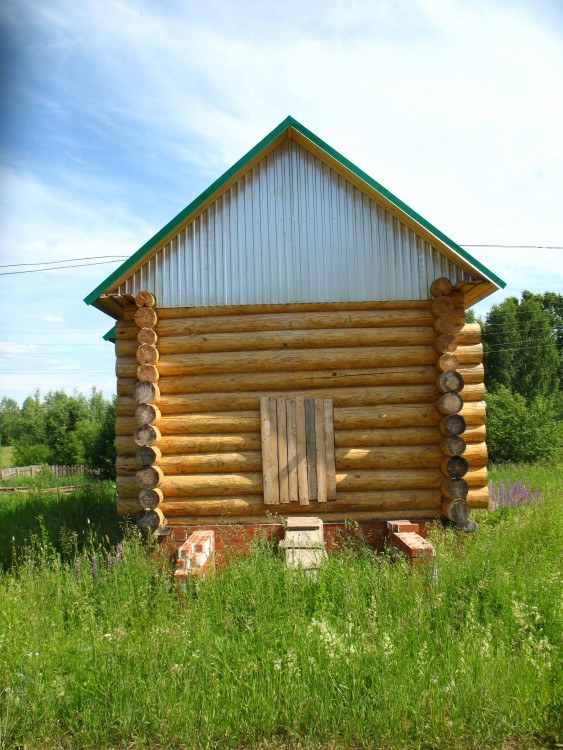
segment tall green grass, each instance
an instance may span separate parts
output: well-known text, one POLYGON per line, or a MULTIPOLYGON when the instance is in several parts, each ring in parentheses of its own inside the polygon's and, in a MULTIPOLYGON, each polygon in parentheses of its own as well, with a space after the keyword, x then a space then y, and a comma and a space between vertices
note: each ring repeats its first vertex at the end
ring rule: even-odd
POLYGON ((474 748, 550 746, 559 738, 561 710, 561 633, 562 618, 560 551, 563 523, 560 503, 561 481, 554 473, 542 483, 542 502, 482 521, 479 533, 467 536, 437 527, 431 535, 437 550, 437 573, 422 573, 346 541, 313 578, 302 572, 290 572, 268 542, 257 542, 249 557, 235 558, 219 574, 188 583, 179 594, 175 593, 169 565, 157 555, 149 556, 132 533, 124 539, 117 562, 115 548, 95 534, 81 547, 79 537, 68 533, 57 551, 42 527, 0 583, 1 744, 6 748, 180 748, 299 747, 474 748))

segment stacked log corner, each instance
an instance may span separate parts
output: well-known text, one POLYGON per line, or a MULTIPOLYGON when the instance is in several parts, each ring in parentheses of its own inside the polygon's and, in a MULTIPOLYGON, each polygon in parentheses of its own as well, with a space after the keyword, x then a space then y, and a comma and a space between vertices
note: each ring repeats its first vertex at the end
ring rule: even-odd
MULTIPOLYGON (((467 501, 476 505, 487 501, 486 472, 483 468, 484 428, 483 378, 480 351, 468 332, 452 330, 454 312, 443 302, 444 314, 436 316, 431 300, 383 302, 267 305, 158 309, 158 321, 154 308, 126 309, 116 328, 118 390, 116 437, 119 511, 123 515, 138 514, 140 506, 137 457, 156 486, 144 488, 142 507, 150 496, 172 525, 266 522, 271 509, 264 502, 260 408, 261 396, 290 398, 301 397, 331 399, 334 409, 336 499, 330 503, 284 504, 283 514, 320 514, 324 520, 389 520, 404 515, 415 520, 442 517, 442 463, 446 457, 440 443, 460 435, 463 422, 464 458, 470 467, 462 480, 468 485, 467 501), (455 370, 464 378, 462 413, 442 415, 436 407, 436 357, 444 357, 445 376, 449 377, 448 358, 460 358, 455 370), (437 354, 434 343, 441 333, 454 334, 459 347, 452 353, 450 340, 442 340, 443 354, 437 354), (133 431, 142 444, 135 445, 133 431)), ((441 409, 451 409, 446 398, 441 409)))
POLYGON ((160 419, 161 415, 158 405, 160 391, 157 384, 159 377, 158 367, 159 353, 156 346, 158 339, 155 329, 158 319, 155 309, 155 298, 149 291, 141 291, 135 296, 136 310, 133 317, 137 328, 137 348, 136 352, 137 366, 137 378, 133 386, 132 393, 133 400, 136 404, 134 416, 135 424, 133 439, 137 449, 135 458, 137 466, 135 477, 138 488, 138 511, 135 518, 138 527, 144 535, 165 533, 166 521, 161 507, 164 497, 160 485, 165 477, 160 465, 161 453, 157 445, 160 433, 154 423, 160 419))
MULTIPOLYGON (((469 348, 472 363, 482 366, 479 372, 483 373, 481 334, 479 324, 465 324, 465 309, 459 306, 459 299, 450 280, 444 277, 436 280, 431 286, 433 326, 436 336, 434 347, 438 355, 437 363, 438 377, 436 383, 439 395, 435 406, 441 417, 440 430, 443 436, 440 445, 443 456, 440 468, 443 475, 442 488, 442 515, 460 527, 470 529, 469 514, 470 508, 483 508, 488 506, 487 468, 487 451, 485 441, 485 407, 483 401, 480 418, 473 423, 482 429, 483 442, 473 446, 469 452, 466 440, 467 423, 461 412, 465 412, 463 396, 468 393, 460 366, 460 358, 466 362, 469 348), (480 475, 481 482, 478 491, 470 494, 469 486, 470 457, 474 458, 472 464, 480 475)), ((484 395, 484 377, 478 381, 484 395)))

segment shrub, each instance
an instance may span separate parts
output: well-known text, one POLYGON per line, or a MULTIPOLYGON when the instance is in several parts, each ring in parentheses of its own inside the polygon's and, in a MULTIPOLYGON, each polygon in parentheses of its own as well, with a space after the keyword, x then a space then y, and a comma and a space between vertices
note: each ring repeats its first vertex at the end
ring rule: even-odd
POLYGON ((504 386, 498 386, 495 390, 487 393, 487 438, 490 460, 495 463, 516 462, 532 463, 538 461, 554 461, 559 457, 562 441, 562 423, 556 420, 555 400, 537 396, 528 403, 524 397, 511 391, 504 386))

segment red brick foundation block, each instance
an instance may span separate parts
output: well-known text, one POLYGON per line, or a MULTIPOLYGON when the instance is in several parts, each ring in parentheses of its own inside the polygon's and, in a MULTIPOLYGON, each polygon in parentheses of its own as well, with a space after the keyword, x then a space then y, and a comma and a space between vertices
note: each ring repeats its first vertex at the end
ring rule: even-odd
POLYGON ((434 546, 417 533, 409 531, 404 531, 398 532, 390 531, 388 539, 390 547, 398 552, 405 554, 412 564, 433 563, 435 558, 435 551, 434 546))
POLYGON ((175 577, 181 578, 191 575, 198 575, 209 570, 213 563, 215 550, 215 531, 204 529, 193 532, 190 536, 180 547, 178 551, 177 567, 174 573, 175 577))
POLYGON ((420 525, 417 523, 413 523, 407 520, 398 520, 394 521, 387 521, 387 528, 389 532, 401 533, 406 532, 412 532, 418 534, 420 533, 420 525))

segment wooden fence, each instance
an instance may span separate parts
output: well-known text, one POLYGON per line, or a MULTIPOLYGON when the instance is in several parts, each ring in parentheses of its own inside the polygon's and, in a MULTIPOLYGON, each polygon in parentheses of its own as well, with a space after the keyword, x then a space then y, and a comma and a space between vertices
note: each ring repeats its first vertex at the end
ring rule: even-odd
POLYGON ((33 476, 37 475, 40 470, 44 468, 48 469, 54 477, 62 477, 88 474, 89 475, 97 475, 98 471, 83 465, 76 466, 70 465, 31 465, 33 466, 15 467, 0 469, 0 481, 18 477, 33 476))

